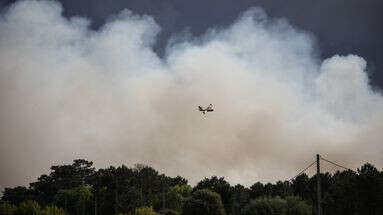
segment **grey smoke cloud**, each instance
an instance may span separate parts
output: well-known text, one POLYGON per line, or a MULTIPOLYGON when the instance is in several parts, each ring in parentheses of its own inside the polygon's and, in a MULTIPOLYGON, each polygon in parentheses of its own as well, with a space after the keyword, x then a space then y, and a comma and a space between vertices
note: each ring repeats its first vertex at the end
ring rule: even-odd
POLYGON ((365 162, 371 162, 379 166, 383 165, 381 141, 383 125, 383 99, 380 93, 371 90, 366 70, 366 60, 356 55, 337 56, 321 61, 317 56, 316 43, 313 35, 293 27, 285 19, 271 19, 258 7, 245 12, 228 28, 212 29, 202 37, 177 39, 168 46, 165 58, 159 58, 152 49, 160 28, 151 17, 134 15, 127 10, 112 18, 99 31, 90 30, 89 21, 81 17, 67 19, 62 16, 62 7, 53 1, 23 1, 13 4, 2 16, 0 22, 0 159, 1 187, 26 184, 47 171, 50 165, 68 162, 78 157, 93 160, 98 168, 112 165, 145 163, 169 175, 182 175, 194 183, 204 177, 215 175, 225 176, 231 183, 242 183, 248 185, 256 181, 271 181, 290 178, 301 168, 313 160, 315 154, 319 153, 354 169, 365 162), (197 110, 197 106, 213 103, 217 111, 203 116, 197 110))

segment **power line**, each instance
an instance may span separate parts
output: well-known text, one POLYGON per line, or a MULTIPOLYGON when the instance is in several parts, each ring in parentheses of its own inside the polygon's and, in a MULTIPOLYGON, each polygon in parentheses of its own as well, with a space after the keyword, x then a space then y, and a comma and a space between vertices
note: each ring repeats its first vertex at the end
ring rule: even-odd
MULTIPOLYGON (((315 161, 308 166, 297 174, 297 175, 290 179, 289 181, 291 181, 300 175, 315 164, 317 164, 317 172, 316 176, 317 180, 317 211, 318 209, 317 215, 321 215, 321 191, 320 172, 320 160, 322 160, 334 165, 341 168, 348 170, 353 171, 352 169, 346 167, 329 160, 325 159, 318 154, 316 156, 316 161, 315 161)), ((307 187, 307 184, 306 185, 307 187)))
MULTIPOLYGON (((355 172, 355 171, 351 169, 336 163, 332 161, 326 159, 321 156, 319 156, 320 160, 323 160, 338 167, 348 170, 355 172)), ((315 161, 313 162, 305 168, 299 172, 296 176, 292 177, 289 181, 291 181, 303 173, 308 169, 313 166, 313 165, 317 163, 317 161, 315 161)))
POLYGON ((316 161, 315 161, 312 163, 304 169, 301 171, 295 176, 288 181, 291 181, 300 175, 308 169, 315 164, 316 164, 316 161))
POLYGON ((345 167, 334 162, 328 160, 320 156, 320 159, 332 164, 336 166, 344 169, 354 171, 352 169, 345 167))

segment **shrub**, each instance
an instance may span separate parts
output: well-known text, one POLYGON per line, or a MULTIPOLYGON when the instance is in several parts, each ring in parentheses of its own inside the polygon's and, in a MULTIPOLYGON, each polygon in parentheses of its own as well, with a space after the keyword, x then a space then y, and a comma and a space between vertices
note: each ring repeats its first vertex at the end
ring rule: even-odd
POLYGON ((261 197, 251 201, 241 212, 242 215, 311 215, 311 207, 305 202, 298 197, 290 196, 285 199, 281 199, 280 197, 261 197))
POLYGON ((183 208, 182 215, 197 215, 195 214, 202 215, 224 215, 225 213, 224 209, 220 195, 212 191, 205 189, 201 189, 203 190, 198 190, 194 192, 190 198, 186 200, 186 201, 183 208))
POLYGON ((17 208, 13 205, 7 202, 1 201, 0 202, 0 214, 3 215, 13 215, 15 213, 16 209, 17 208))
POLYGON ((58 208, 55 206, 49 206, 45 208, 41 213, 41 215, 66 215, 65 211, 63 209, 59 208, 58 208))
POLYGON ((162 215, 180 215, 180 213, 178 211, 170 209, 163 209, 159 211, 159 214, 162 215))
POLYGON ((15 215, 40 215, 41 213, 41 209, 40 205, 36 202, 31 200, 26 200, 28 201, 23 202, 20 204, 15 212, 15 215))
POLYGON ((134 215, 157 215, 157 214, 153 209, 152 207, 143 207, 139 208, 136 208, 133 214, 134 215))
POLYGON ((269 198, 271 197, 262 197, 252 201, 242 210, 241 214, 244 215, 285 215, 287 207, 287 201, 282 199, 279 197, 269 198))
POLYGON ((310 215, 312 211, 311 207, 305 202, 298 197, 292 196, 286 197, 287 205, 286 215, 310 215))

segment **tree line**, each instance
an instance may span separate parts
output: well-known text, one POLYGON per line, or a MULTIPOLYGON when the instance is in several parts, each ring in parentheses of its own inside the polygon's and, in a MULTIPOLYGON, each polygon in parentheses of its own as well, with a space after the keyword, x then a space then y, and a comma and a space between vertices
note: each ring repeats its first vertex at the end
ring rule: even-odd
MULTIPOLYGON (((232 186, 222 177, 215 176, 201 180, 193 187, 189 185, 187 180, 181 176, 171 177, 161 174, 150 166, 137 164, 133 167, 121 166, 95 170, 93 162, 82 159, 77 159, 71 164, 51 166, 49 174, 43 174, 34 182, 30 183, 29 187, 20 186, 12 188, 5 188, 0 203, 0 215, 27 215, 31 214, 46 215, 105 215, 114 214, 147 215, 163 214, 170 215, 286 215, 303 215, 316 214, 316 175, 310 177, 303 173, 290 181, 278 181, 274 183, 265 183, 257 182, 248 188, 239 184, 232 186)), ((383 171, 380 171, 371 164, 367 163, 355 172, 350 170, 320 174, 322 194, 322 215, 383 215, 383 171)))

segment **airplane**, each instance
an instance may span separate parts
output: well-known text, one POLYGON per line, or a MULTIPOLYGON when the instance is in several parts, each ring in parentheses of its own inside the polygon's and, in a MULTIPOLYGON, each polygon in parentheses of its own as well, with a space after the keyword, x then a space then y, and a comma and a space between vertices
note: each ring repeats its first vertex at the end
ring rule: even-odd
POLYGON ((202 106, 198 106, 199 111, 200 111, 204 114, 207 112, 213 112, 214 111, 213 106, 211 103, 207 108, 203 108, 202 106))

